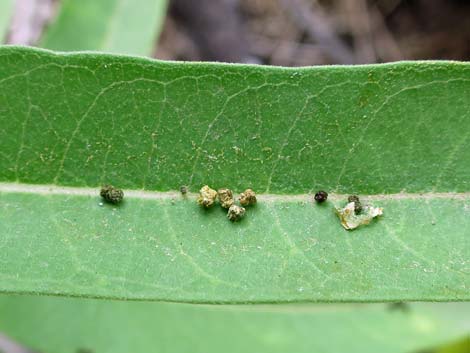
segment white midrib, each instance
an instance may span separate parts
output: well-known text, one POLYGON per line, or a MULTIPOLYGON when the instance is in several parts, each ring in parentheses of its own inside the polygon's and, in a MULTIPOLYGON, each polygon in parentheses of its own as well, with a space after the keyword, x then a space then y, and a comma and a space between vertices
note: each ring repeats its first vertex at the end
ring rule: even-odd
MULTIPOLYGON (((53 185, 42 185, 14 183, 0 183, 0 193, 25 193, 41 195, 46 195, 95 196, 99 195, 99 187, 95 188, 83 187, 69 187, 53 185)), ((389 200, 412 199, 470 199, 470 192, 459 193, 449 192, 410 193, 404 193, 364 195, 357 195, 366 200, 389 200)), ((161 192, 140 190, 124 190, 125 198, 156 199, 174 199, 182 196, 180 192, 176 191, 161 192)), ((293 195, 279 194, 258 194, 257 198, 261 201, 305 201, 312 200, 314 194, 297 194, 293 195)), ((344 200, 347 196, 347 194, 330 193, 328 197, 329 200, 344 200)), ((197 193, 188 193, 185 195, 189 198, 195 197, 197 193)))

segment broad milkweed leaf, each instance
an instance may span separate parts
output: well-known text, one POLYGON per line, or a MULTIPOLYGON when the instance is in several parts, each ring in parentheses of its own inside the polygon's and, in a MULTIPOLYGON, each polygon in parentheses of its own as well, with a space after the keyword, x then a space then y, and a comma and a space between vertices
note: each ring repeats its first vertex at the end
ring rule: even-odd
POLYGON ((80 349, 103 353, 152 352, 246 352, 282 352, 369 353, 407 353, 433 349, 463 337, 469 332, 468 303, 408 304, 398 307, 379 304, 355 305, 346 304, 334 305, 197 306, 193 305, 160 303, 113 301, 45 297, 1 296, 0 301, 0 329, 14 339, 38 351, 52 353, 76 352, 80 349))
POLYGON ((92 0, 64 0, 61 5, 59 13, 56 19, 44 33, 41 46, 45 48, 65 51, 94 50, 125 54, 150 56, 153 50, 165 17, 167 5, 167 0, 102 0, 98 1, 92 0))
POLYGON ((470 247, 469 140, 470 65, 452 62, 407 62, 383 65, 291 69, 241 65, 162 62, 138 58, 97 54, 60 54, 27 48, 5 47, 0 50, 0 262, 0 291, 7 292, 196 302, 385 301, 422 300, 457 301, 470 299, 469 251, 470 247), (238 193, 249 187, 258 192, 258 205, 247 209, 244 220, 231 224, 220 206, 206 211, 197 206, 195 192, 205 184, 216 188, 227 187, 238 193), (345 205, 348 193, 358 193, 363 201, 383 208, 383 217, 350 233, 342 228, 333 207, 345 205), (125 200, 120 206, 100 205, 99 186, 108 183, 124 188, 125 200), (314 205, 312 193, 321 188, 331 193, 327 202, 314 205), (175 191, 185 184, 191 191, 185 198, 175 191))

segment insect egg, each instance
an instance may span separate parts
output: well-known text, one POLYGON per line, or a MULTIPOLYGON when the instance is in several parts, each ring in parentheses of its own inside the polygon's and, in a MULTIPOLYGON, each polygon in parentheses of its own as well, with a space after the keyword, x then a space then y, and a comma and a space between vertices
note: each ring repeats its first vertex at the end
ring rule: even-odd
POLYGON ((328 193, 324 191, 319 191, 315 194, 314 199, 319 203, 321 203, 327 200, 328 196, 328 193))

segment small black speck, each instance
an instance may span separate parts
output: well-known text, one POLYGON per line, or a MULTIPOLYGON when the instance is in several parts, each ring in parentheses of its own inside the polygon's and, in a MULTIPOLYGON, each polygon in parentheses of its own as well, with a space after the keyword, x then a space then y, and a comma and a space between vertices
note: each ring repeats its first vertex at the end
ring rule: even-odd
POLYGON ((404 302, 397 302, 395 303, 391 303, 388 305, 388 309, 391 311, 400 311, 406 313, 410 311, 410 308, 408 304, 404 302))
POLYGON ((321 203, 327 200, 328 196, 328 193, 324 191, 319 191, 315 194, 314 199, 319 203, 321 203))
POLYGON ((360 214, 362 211, 362 205, 360 201, 358 196, 354 195, 352 195, 348 197, 348 203, 354 202, 354 206, 355 206, 354 210, 356 215, 360 214))
POLYGON ((114 204, 119 204, 122 200, 124 196, 124 194, 122 190, 114 187, 115 186, 110 185, 106 185, 101 188, 100 195, 105 201, 114 204))
POLYGON ((84 348, 80 348, 78 349, 77 349, 76 353, 92 353, 94 352, 90 349, 84 348))
POLYGON ((186 195, 188 191, 188 190, 187 186, 184 186, 184 185, 180 187, 180 191, 182 195, 186 195))

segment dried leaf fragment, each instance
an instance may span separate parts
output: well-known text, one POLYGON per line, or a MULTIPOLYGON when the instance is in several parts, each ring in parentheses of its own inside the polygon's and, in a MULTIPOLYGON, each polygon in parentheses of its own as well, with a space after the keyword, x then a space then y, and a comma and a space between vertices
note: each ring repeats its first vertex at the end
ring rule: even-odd
POLYGON ((244 206, 248 206, 256 204, 257 201, 255 192, 251 189, 247 189, 242 193, 240 195, 239 200, 241 205, 244 206))
POLYGON ((238 221, 245 215, 245 208, 234 204, 229 208, 227 215, 228 219, 233 222, 238 221))
POLYGON ((220 203, 221 207, 228 209, 229 208, 234 204, 234 201, 233 194, 232 190, 225 188, 223 188, 218 190, 218 196, 220 203))
POLYGON ((200 189, 199 196, 197 200, 197 203, 202 206, 206 208, 213 206, 217 197, 217 193, 218 192, 213 189, 211 189, 207 184, 200 189))
POLYGON ((335 208, 336 213, 340 219, 342 225, 345 229, 350 230, 354 229, 362 225, 365 225, 370 223, 372 219, 383 214, 383 209, 379 207, 369 206, 370 205, 363 206, 361 214, 357 215, 355 211, 355 202, 350 202, 343 208, 335 208))

